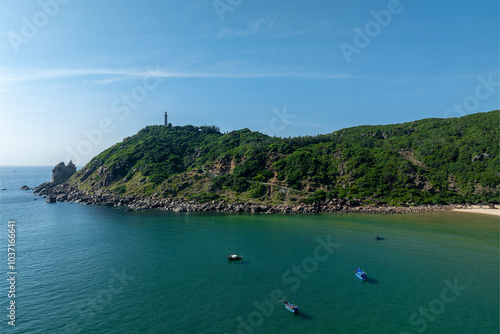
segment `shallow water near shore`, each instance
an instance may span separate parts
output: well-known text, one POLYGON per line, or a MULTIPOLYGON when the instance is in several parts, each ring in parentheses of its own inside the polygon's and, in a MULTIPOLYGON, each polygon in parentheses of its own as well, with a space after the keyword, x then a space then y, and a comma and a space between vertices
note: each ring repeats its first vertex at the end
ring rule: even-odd
POLYGON ((178 214, 152 210, 128 212, 121 208, 60 203, 50 204, 26 191, 17 190, 26 184, 31 187, 50 180, 50 167, 0 167, 0 194, 0 233, 3 254, 0 258, 0 271, 5 278, 7 271, 7 220, 16 220, 16 327, 8 326, 9 284, 4 278, 0 287, 0 327, 2 333, 276 333, 284 330, 290 333, 484 333, 499 333, 499 217, 453 212, 439 212, 393 215, 334 214, 286 216, 282 215, 178 214), (295 316, 284 308, 279 299, 285 299, 300 306, 300 315, 295 316), (357 267, 364 269, 370 279, 362 283, 353 273, 357 267), (226 256, 232 253, 242 253, 243 261, 229 262, 226 256), (375 240, 375 234, 381 234, 383 240, 375 240))

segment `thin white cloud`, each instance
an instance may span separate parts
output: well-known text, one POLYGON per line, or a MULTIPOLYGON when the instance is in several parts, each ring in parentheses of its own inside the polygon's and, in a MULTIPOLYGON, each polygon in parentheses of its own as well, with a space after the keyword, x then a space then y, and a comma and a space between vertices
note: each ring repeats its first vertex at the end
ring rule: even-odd
POLYGON ((254 21, 246 26, 246 27, 242 29, 238 28, 233 28, 233 29, 225 27, 221 27, 221 32, 216 36, 220 38, 233 37, 240 37, 245 36, 262 34, 271 30, 275 24, 275 19, 267 18, 263 18, 254 21))
POLYGON ((246 36, 266 34, 270 34, 282 36, 293 36, 303 34, 311 31, 320 29, 331 23, 327 21, 319 22, 302 22, 297 19, 294 19, 294 13, 289 13, 280 18, 275 15, 270 16, 254 20, 242 28, 235 28, 221 27, 221 30, 217 36, 219 38, 241 37, 246 36))
POLYGON ((99 76, 133 76, 137 73, 111 69, 50 69, 46 70, 20 71, 11 70, 4 68, 0 68, 0 85, 2 86, 10 83, 10 84, 19 82, 53 80, 76 77, 99 76))
POLYGON ((272 78, 322 79, 346 79, 351 77, 345 74, 328 74, 308 72, 290 72, 284 71, 280 72, 262 71, 240 72, 235 71, 231 72, 188 72, 166 71, 152 67, 145 70, 111 69, 55 69, 24 71, 23 72, 10 70, 5 68, 0 68, 0 87, 5 87, 25 82, 42 81, 53 81, 57 80, 81 78, 84 83, 109 84, 121 81, 134 80, 148 76, 152 76, 160 78, 208 78, 231 79, 272 78))

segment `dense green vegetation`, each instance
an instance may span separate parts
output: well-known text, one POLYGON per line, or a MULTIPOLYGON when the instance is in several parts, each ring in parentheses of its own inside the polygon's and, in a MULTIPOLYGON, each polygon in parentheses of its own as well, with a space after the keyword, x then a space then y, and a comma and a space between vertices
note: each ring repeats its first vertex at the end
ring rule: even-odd
POLYGON ((177 127, 149 126, 98 155, 69 181, 90 192, 100 190, 122 195, 150 195, 158 197, 179 197, 200 202, 217 200, 266 202, 270 203, 297 202, 311 203, 337 198, 357 199, 367 203, 407 205, 458 203, 497 203, 500 194, 499 133, 500 110, 448 119, 428 119, 400 124, 377 126, 360 126, 341 130, 325 135, 288 138, 272 137, 245 129, 222 134, 216 126, 189 126, 177 127))

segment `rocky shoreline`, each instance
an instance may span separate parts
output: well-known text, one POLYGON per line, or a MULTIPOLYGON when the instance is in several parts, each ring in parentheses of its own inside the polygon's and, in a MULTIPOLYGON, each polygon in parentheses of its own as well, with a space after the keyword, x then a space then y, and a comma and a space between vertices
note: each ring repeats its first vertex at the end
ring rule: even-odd
MULTIPOLYGON (((70 185, 62 184, 57 185, 52 182, 48 182, 33 188, 35 195, 46 197, 54 202, 71 202, 88 205, 123 206, 132 210, 155 209, 176 212, 206 212, 239 213, 287 214, 312 214, 325 212, 346 213, 393 214, 439 211, 471 208, 474 206, 453 204, 445 205, 403 206, 362 205, 361 203, 344 199, 336 199, 310 204, 300 204, 290 205, 282 204, 274 205, 243 203, 227 203, 220 201, 201 203, 179 199, 166 199, 136 196, 118 196, 98 191, 94 194, 85 193, 70 185)), ((489 205, 485 208, 496 209, 494 205, 489 205)))

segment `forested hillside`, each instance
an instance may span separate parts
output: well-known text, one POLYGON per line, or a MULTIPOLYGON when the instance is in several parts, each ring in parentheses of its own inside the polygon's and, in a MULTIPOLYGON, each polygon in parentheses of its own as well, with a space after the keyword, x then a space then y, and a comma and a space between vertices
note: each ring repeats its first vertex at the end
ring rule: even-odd
POLYGON ((199 202, 218 200, 229 202, 249 202, 273 204, 311 203, 336 198, 356 199, 362 203, 401 205, 460 203, 497 203, 500 194, 499 141, 500 110, 448 119, 428 119, 400 124, 373 126, 358 126, 323 135, 288 138, 272 137, 245 129, 222 134, 216 126, 189 126, 178 127, 148 126, 132 136, 102 152, 67 181, 88 193, 110 193, 123 196, 130 195, 151 196, 157 198, 182 198, 199 202))

